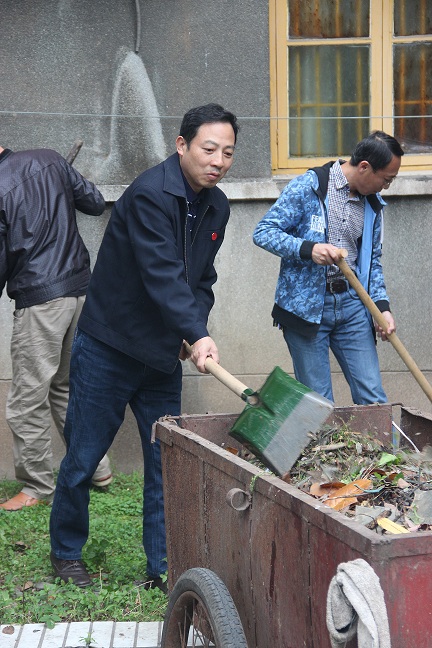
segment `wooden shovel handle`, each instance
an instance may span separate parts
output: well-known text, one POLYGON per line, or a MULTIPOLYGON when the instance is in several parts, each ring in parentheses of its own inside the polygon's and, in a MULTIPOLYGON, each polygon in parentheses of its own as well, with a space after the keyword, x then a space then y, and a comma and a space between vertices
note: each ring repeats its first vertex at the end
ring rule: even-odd
MULTIPOLYGON (((205 368, 224 385, 244 400, 247 400, 247 395, 252 394, 252 390, 246 385, 233 376, 210 357, 207 357, 205 364, 205 368)), ((188 353, 191 354, 193 350, 190 344, 185 341, 184 343, 188 353)))
MULTIPOLYGON (((341 253, 341 257, 337 264, 343 274, 380 327, 386 332, 388 325, 387 321, 362 285, 344 259, 347 253, 342 248, 341 253)), ((419 384, 428 398, 432 403, 432 387, 425 377, 398 337, 395 332, 387 335, 390 342, 396 350, 405 364, 419 384)))

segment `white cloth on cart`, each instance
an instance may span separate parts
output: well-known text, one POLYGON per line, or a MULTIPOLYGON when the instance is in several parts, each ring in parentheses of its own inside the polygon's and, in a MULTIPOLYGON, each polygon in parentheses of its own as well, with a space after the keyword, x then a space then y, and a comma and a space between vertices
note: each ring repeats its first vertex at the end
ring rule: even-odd
POLYGON ((385 602, 383 593, 378 576, 369 564, 364 559, 357 559, 352 561, 339 564, 335 575, 330 582, 327 598, 327 606, 326 619, 331 641, 332 648, 340 648, 357 635, 358 648, 391 648, 390 632, 385 602))

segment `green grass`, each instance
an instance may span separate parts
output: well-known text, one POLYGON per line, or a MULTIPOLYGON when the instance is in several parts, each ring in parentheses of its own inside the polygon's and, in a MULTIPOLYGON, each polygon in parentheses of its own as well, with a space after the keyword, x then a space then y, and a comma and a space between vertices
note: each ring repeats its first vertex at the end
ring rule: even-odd
MULTIPOLYGON (((94 578, 94 587, 81 589, 54 578, 50 561, 49 522, 50 506, 41 505, 14 512, 0 511, 0 624, 46 623, 50 627, 61 621, 93 621, 102 620, 125 621, 161 621, 163 617, 168 599, 159 589, 145 591, 142 586, 133 584, 135 580, 143 579, 146 571, 146 561, 142 546, 142 475, 137 473, 130 475, 116 474, 113 482, 106 491, 95 489, 91 490, 90 513, 90 537, 83 551, 83 560, 94 578)), ((10 498, 21 490, 21 485, 12 481, 0 481, 0 501, 10 498)))

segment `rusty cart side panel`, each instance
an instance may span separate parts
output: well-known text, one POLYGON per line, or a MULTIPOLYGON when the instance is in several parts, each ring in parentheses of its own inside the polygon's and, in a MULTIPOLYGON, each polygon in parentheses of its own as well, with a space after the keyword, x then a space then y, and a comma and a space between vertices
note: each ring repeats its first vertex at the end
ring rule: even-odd
MULTIPOLYGON (((381 536, 363 527, 274 476, 262 473, 257 468, 219 447, 221 443, 236 445, 226 434, 236 416, 230 415, 181 416, 177 424, 162 421, 157 424, 157 435, 161 440, 164 483, 170 589, 188 567, 202 566, 213 570, 222 578, 236 603, 250 648, 272 648, 277 645, 287 648, 330 648, 325 616, 328 586, 340 563, 362 557, 374 568, 381 580, 388 612, 393 648, 427 648, 432 624, 429 602, 432 596, 432 533, 418 533, 395 536, 381 536), (226 496, 234 488, 251 495, 251 506, 237 510, 226 496)), ((391 411, 387 411, 383 420, 374 428, 384 430, 385 436, 391 432, 391 411)), ((367 425, 374 427, 372 406, 367 406, 367 425)), ((354 648, 357 642, 353 641, 346 648, 354 648)), ((384 411, 382 407, 377 410, 381 418, 384 411)), ((361 411, 356 413, 361 423, 361 411)))
POLYGON ((206 547, 206 562, 205 566, 218 565, 219 574, 229 589, 235 592, 238 608, 243 610, 241 618, 244 629, 247 636, 255 631, 254 607, 250 605, 251 595, 250 569, 251 551, 250 546, 247 540, 250 534, 250 521, 249 516, 232 508, 227 501, 227 494, 231 488, 238 488, 244 491, 245 484, 220 471, 218 467, 207 463, 207 469, 205 474, 206 488, 206 494, 203 504, 203 513, 206 523, 205 543, 206 547))
POLYGON ((167 551, 170 568, 170 584, 174 584, 182 573, 188 568, 205 565, 205 543, 199 540, 205 537, 205 531, 201 507, 204 496, 204 481, 202 476, 203 462, 197 454, 185 451, 180 445, 174 446, 171 440, 173 432, 164 426, 164 439, 174 451, 164 452, 163 465, 165 519, 167 542, 167 551))
POLYGON ((272 493, 262 494, 258 489, 253 496, 253 511, 251 529, 251 580, 253 591, 253 602, 256 619, 256 630, 255 643, 250 642, 248 646, 285 646, 292 648, 299 646, 307 646, 310 633, 310 612, 304 601, 308 599, 308 525, 295 511, 287 509, 271 497, 272 493))

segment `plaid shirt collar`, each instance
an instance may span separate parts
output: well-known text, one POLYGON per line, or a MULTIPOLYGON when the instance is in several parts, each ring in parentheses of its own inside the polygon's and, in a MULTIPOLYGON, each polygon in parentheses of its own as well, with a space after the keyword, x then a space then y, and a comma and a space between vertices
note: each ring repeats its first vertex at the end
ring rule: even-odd
POLYGON ((332 166, 330 170, 330 176, 336 190, 340 190, 345 188, 349 189, 349 185, 348 181, 343 172, 341 166, 341 161, 343 164, 344 160, 337 160, 332 166))

